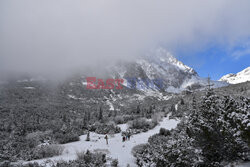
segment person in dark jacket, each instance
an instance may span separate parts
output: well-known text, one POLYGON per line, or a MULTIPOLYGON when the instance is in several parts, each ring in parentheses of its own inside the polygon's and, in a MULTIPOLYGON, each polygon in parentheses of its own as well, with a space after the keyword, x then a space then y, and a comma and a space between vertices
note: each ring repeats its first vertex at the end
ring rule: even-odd
POLYGON ((122 141, 125 142, 126 138, 123 134, 122 141))
POLYGON ((108 146, 108 137, 109 136, 105 135, 106 143, 108 146))

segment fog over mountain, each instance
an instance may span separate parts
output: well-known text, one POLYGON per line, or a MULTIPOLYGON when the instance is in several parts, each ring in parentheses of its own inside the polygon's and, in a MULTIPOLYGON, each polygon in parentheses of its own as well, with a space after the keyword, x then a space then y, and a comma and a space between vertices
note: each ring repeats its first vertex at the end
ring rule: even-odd
POLYGON ((248 16, 250 15, 250 2, 247 0, 235 1, 231 0, 211 0, 206 2, 197 0, 183 1, 178 1, 160 0, 156 2, 152 0, 148 1, 142 0, 128 0, 124 1, 118 0, 87 0, 83 1, 77 0, 73 1, 65 0, 45 0, 41 1, 25 0, 21 1, 17 0, 2 0, 0 3, 0 68, 1 74, 7 74, 7 72, 23 72, 37 74, 46 74, 63 75, 69 73, 73 70, 80 69, 87 66, 101 67, 121 59, 129 60, 145 54, 150 50, 160 46, 165 48, 171 52, 181 44, 186 44, 193 49, 200 48, 208 45, 211 41, 224 44, 232 45, 241 39, 250 35, 250 21, 248 16))

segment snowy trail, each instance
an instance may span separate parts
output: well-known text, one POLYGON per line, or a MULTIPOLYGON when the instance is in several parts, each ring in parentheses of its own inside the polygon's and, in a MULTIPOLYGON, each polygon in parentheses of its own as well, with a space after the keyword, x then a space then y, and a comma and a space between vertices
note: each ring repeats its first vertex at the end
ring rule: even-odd
MULTIPOLYGON (((64 160, 64 161, 73 160, 77 158, 76 153, 88 150, 105 152, 107 155, 107 157, 117 158, 119 162, 119 166, 124 167, 122 166, 127 166, 128 163, 131 167, 137 166, 135 164, 135 159, 131 153, 133 147, 139 144, 147 143, 149 137, 159 132, 160 128, 165 128, 170 130, 171 129, 176 127, 179 122, 179 121, 173 119, 163 118, 163 120, 154 128, 153 129, 143 133, 135 134, 137 135, 132 135, 129 141, 122 142, 121 132, 112 136, 109 136, 109 141, 108 139, 109 144, 107 145, 103 135, 98 134, 94 133, 90 133, 90 137, 91 141, 85 141, 86 137, 86 135, 84 135, 80 136, 80 141, 64 144, 60 145, 64 147, 64 150, 62 155, 54 157, 38 160, 30 161, 33 162, 37 162, 41 164, 45 162, 47 160, 51 160, 55 162, 57 161, 64 160)), ((127 126, 126 124, 122 124, 118 126, 120 126, 122 131, 126 130, 127 126)))

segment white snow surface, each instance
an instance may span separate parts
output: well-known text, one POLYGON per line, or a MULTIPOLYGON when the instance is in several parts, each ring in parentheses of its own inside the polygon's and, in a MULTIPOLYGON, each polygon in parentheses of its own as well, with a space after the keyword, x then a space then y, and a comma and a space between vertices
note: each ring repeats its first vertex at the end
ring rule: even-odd
POLYGON ((175 104, 175 109, 177 112, 178 108, 178 104, 175 104))
POLYGON ((24 87, 24 89, 35 89, 35 87, 24 87))
POLYGON ((86 86, 87 84, 87 82, 82 82, 82 85, 86 86))
POLYGON ((107 105, 109 105, 110 109, 108 110, 114 111, 114 107, 112 103, 108 100, 107 99, 107 103, 106 101, 107 105))
POLYGON ((175 58, 170 52, 165 49, 161 47, 160 47, 156 49, 151 51, 152 52, 147 55, 149 56, 155 60, 156 61, 160 60, 161 63, 160 64, 168 63, 173 65, 182 70, 190 73, 194 73, 194 71, 191 67, 187 66, 180 61, 175 58))
MULTIPOLYGON (((77 158, 77 152, 80 152, 88 150, 94 151, 98 151, 106 153, 108 157, 117 158, 119 162, 119 166, 123 167, 124 166, 130 165, 130 167, 134 167, 136 166, 135 162, 135 158, 133 156, 131 152, 133 147, 139 144, 147 143, 149 137, 159 132, 160 128, 172 129, 176 127, 179 122, 179 120, 170 119, 166 117, 154 128, 146 132, 132 135, 129 141, 122 142, 122 137, 120 133, 114 135, 110 135, 108 140, 109 144, 107 145, 103 135, 98 134, 91 132, 90 137, 91 141, 85 141, 86 135, 80 136, 80 141, 64 144, 60 145, 65 148, 62 155, 49 158, 31 161, 24 163, 35 162, 42 164, 46 164, 46 166, 50 166, 50 164, 45 162, 51 161, 56 162, 62 160, 66 161, 73 160, 77 158)), ((127 124, 123 124, 119 125, 119 126, 123 132, 127 129, 127 124)))
POLYGON ((233 73, 225 75, 219 79, 219 81, 223 81, 227 82, 231 84, 236 84, 248 81, 250 81, 250 67, 247 67, 247 68, 236 74, 231 74, 233 73))
POLYGON ((249 161, 247 162, 241 162, 231 163, 225 166, 226 167, 232 167, 230 166, 239 167, 249 167, 250 166, 250 162, 249 161))

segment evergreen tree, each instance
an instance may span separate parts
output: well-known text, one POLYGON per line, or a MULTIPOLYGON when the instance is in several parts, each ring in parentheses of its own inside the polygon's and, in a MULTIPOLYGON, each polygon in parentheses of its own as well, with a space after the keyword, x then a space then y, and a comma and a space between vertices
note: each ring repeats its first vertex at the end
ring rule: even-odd
POLYGON ((137 105, 136 113, 139 114, 141 113, 141 110, 139 105, 137 105))
POLYGON ((237 104, 234 100, 230 99, 225 99, 214 94, 213 89, 208 89, 205 96, 202 100, 201 105, 197 110, 194 104, 191 116, 190 114, 189 126, 186 131, 188 135, 194 138, 196 146, 202 149, 202 156, 203 154, 205 164, 214 164, 219 163, 224 160, 228 160, 227 161, 239 158, 244 151, 245 144, 238 138, 234 135, 237 133, 235 130, 239 124, 239 122, 235 122, 229 119, 227 115, 229 113, 237 110, 237 104))
POLYGON ((153 108, 154 107, 150 106, 148 114, 152 114, 153 112, 153 108))
POLYGON ((174 104, 172 104, 170 108, 170 112, 175 113, 176 111, 174 104))
POLYGON ((184 100, 185 99, 181 98, 180 104, 182 105, 186 104, 184 102, 184 100))
POLYGON ((119 164, 118 159, 114 159, 111 163, 111 167, 118 167, 118 162, 119 164))
POLYGON ((116 117, 117 115, 117 110, 114 110, 114 112, 113 116, 116 117))
POLYGON ((98 118, 100 121, 103 120, 103 112, 102 107, 100 107, 99 114, 99 118, 98 118))

